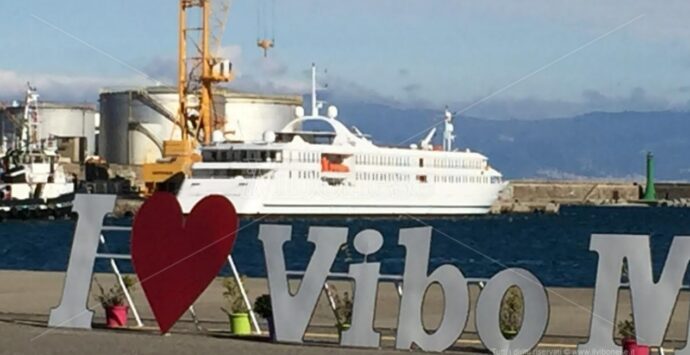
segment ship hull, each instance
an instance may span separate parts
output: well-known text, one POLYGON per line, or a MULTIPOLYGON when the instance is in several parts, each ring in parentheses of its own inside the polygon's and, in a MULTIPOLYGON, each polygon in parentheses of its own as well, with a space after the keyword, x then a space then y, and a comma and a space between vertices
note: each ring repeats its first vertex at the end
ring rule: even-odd
POLYGON ((223 195, 231 201, 240 215, 370 215, 375 216, 418 215, 471 215, 488 213, 504 184, 466 184, 459 186, 440 184, 360 184, 332 186, 322 181, 300 181, 282 184, 270 179, 188 179, 183 184, 178 197, 184 213, 189 213, 195 204, 204 197, 210 195, 223 195))

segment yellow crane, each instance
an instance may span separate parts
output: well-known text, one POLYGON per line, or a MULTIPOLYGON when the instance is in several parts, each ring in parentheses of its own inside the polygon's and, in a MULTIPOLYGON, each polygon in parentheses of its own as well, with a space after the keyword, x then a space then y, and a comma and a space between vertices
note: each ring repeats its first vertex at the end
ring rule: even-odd
POLYGON ((214 53, 218 53, 227 15, 230 5, 228 0, 179 0, 178 66, 178 86, 179 106, 175 129, 180 128, 180 139, 174 139, 174 131, 169 140, 163 142, 162 158, 153 163, 143 164, 142 175, 146 191, 149 194, 157 190, 172 190, 182 178, 190 173, 192 164, 202 159, 196 151, 198 144, 210 144, 213 130, 224 124, 223 118, 214 115, 213 94, 213 84, 230 81, 233 77, 230 61, 217 57, 214 53))

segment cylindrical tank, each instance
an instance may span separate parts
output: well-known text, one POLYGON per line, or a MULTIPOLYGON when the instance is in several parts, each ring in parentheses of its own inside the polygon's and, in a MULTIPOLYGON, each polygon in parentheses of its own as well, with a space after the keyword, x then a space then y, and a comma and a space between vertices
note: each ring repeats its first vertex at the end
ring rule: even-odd
MULTIPOLYGON (((39 102, 38 107, 40 140, 52 138, 78 138, 82 137, 86 139, 86 146, 85 153, 89 155, 94 154, 96 150, 95 127, 95 120, 96 110, 94 106, 89 105, 69 104, 46 102, 39 102)), ((8 110, 13 116, 21 119, 24 115, 24 105, 8 107, 8 110)), ((12 132, 15 130, 11 120, 4 116, 2 117, 5 133, 9 136, 8 132, 12 132)))
MULTIPOLYGON (((148 87, 150 88, 115 90, 102 90, 100 96, 100 117, 99 154, 111 163, 127 165, 139 165, 154 161, 162 156, 162 141, 180 138, 180 131, 173 122, 179 108, 176 88, 166 87, 148 87)), ((214 106, 218 121, 224 121, 224 138, 231 140, 253 141, 261 139, 265 131, 278 131, 294 118, 294 108, 302 104, 301 96, 282 96, 239 93, 226 90, 217 90, 214 96, 214 106)))
POLYGON ((179 138, 179 129, 173 129, 175 125, 173 121, 178 109, 178 102, 176 89, 168 87, 149 87, 151 88, 115 90, 102 90, 99 98, 100 108, 100 117, 99 155, 111 163, 127 165, 140 165, 148 162, 152 162, 161 157, 162 141, 170 139, 179 138), (171 117, 166 117, 165 112, 171 117))
POLYGON ((286 125, 295 118, 295 107, 303 105, 301 96, 277 95, 265 95, 231 92, 225 92, 225 131, 227 139, 246 141, 261 141, 266 131, 279 131, 286 125))

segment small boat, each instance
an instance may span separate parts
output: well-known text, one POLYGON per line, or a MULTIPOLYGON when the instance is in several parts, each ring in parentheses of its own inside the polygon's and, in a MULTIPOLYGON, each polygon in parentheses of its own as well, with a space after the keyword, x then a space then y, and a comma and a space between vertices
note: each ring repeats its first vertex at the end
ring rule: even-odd
POLYGON ((61 215, 70 209, 74 195, 76 179, 66 174, 59 163, 59 156, 49 142, 37 141, 35 133, 38 127, 37 91, 29 85, 27 95, 21 135, 22 139, 18 142, 14 142, 13 147, 0 155, 0 219, 9 217, 24 218, 43 217, 47 215, 61 215))

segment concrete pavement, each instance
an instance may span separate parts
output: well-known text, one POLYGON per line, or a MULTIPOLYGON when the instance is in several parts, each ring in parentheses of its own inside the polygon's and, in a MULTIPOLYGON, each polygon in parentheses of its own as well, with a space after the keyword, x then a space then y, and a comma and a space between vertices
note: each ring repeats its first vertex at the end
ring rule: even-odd
MULTIPOLYGON (((64 273, 15 271, 0 271, 0 352, 21 353, 63 353, 78 351, 113 353, 197 353, 203 350, 217 352, 226 351, 261 354, 275 351, 298 354, 322 353, 326 351, 341 354, 369 352, 365 350, 342 349, 328 345, 337 343, 334 317, 324 296, 320 298, 306 337, 310 346, 301 346, 269 344, 256 338, 243 339, 229 338, 227 316, 219 310, 223 303, 221 279, 216 279, 202 295, 194 306, 205 333, 196 331, 188 313, 174 328, 172 335, 162 337, 155 332, 155 322, 140 288, 133 291, 134 302, 144 319, 145 329, 121 331, 98 329, 91 331, 49 329, 45 327, 49 309, 59 303, 64 273)), ((589 328, 593 289, 551 288, 548 292, 550 307, 550 319, 543 345, 543 349, 572 349, 576 343, 585 341, 589 328)), ((393 343, 399 305, 399 298, 392 284, 382 283, 379 290, 375 321, 375 327, 384 334, 383 351, 376 354, 394 353, 393 343)), ((684 342, 690 302, 689 293, 682 293, 674 311, 667 335, 670 347, 684 342)), ((471 309, 466 328, 455 351, 479 352, 483 350, 475 334, 474 311, 479 290, 476 286, 470 286, 471 309)), ((438 286, 432 286, 427 294, 423 309, 425 326, 432 329, 439 324, 444 301, 438 286)), ((266 279, 246 279, 246 285, 252 299, 266 292, 266 279)), ((619 320, 630 313, 629 294, 625 291, 620 291, 619 320)), ((95 326, 103 325, 103 310, 91 296, 89 307, 96 311, 95 326)), ((108 288, 114 281, 112 274, 97 274, 98 281, 108 288)), ((344 282, 336 282, 338 290, 346 290, 351 286, 344 282)), ((130 326, 135 325, 130 313, 130 326)), ((293 281, 292 286, 296 289, 297 283, 293 281)))

